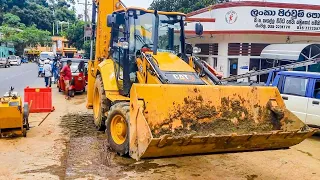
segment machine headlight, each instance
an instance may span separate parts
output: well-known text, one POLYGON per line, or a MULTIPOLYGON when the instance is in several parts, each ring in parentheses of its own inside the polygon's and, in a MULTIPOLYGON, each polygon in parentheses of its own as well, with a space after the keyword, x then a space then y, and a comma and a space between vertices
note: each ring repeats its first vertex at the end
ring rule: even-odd
POLYGON ((80 77, 77 79, 81 81, 82 79, 82 77, 80 77))

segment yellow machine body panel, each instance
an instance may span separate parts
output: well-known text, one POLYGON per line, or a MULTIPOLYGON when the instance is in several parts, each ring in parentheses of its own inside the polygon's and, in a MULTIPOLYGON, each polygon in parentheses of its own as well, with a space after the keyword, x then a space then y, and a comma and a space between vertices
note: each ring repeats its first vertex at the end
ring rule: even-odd
POLYGON ((129 100, 129 98, 121 95, 120 96, 119 89, 116 79, 116 76, 115 67, 119 67, 118 66, 113 60, 109 59, 108 59, 106 60, 105 60, 98 65, 98 71, 99 71, 103 82, 104 88, 106 95, 106 97, 112 101, 122 100, 127 101, 125 100, 129 100))
POLYGON ((22 134, 23 126, 23 110, 21 106, 22 104, 21 98, 19 96, 17 99, 13 99, 10 97, 2 97, 0 101, 0 134, 3 135, 9 135, 7 134, 14 135, 20 135, 22 134))
POLYGON ((0 129, 13 128, 21 128, 22 126, 22 118, 20 110, 16 107, 12 106, 14 107, 0 107, 0 129))
POLYGON ((98 65, 98 71, 100 72, 102 79, 104 83, 104 90, 109 91, 118 91, 119 89, 116 80, 115 68, 115 64, 113 60, 109 59, 105 60, 98 65))
POLYGON ((245 87, 223 86, 212 86, 206 85, 202 86, 188 85, 148 85, 134 84, 131 90, 130 99, 130 155, 135 159, 155 157, 218 152, 247 151, 256 150, 285 148, 299 143, 313 134, 315 130, 308 127, 294 115, 286 109, 283 101, 277 89, 273 87, 245 87))
POLYGON ((153 55, 153 56, 157 61, 160 69, 164 71, 173 71, 190 72, 195 72, 195 70, 190 66, 174 54, 167 52, 158 52, 157 55, 153 55))

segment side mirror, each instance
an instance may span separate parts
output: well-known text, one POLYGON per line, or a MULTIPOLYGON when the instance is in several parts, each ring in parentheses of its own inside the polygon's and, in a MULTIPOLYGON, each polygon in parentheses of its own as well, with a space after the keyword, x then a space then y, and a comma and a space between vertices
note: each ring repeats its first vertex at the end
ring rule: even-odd
POLYGON ((107 27, 112 27, 112 26, 115 21, 115 19, 113 15, 111 14, 112 15, 108 15, 107 18, 107 27))
POLYGON ((203 25, 199 22, 195 24, 195 31, 196 35, 200 35, 199 36, 203 34, 203 25))
POLYGON ((193 48, 191 44, 187 43, 186 42, 185 47, 186 54, 192 54, 193 52, 193 48))

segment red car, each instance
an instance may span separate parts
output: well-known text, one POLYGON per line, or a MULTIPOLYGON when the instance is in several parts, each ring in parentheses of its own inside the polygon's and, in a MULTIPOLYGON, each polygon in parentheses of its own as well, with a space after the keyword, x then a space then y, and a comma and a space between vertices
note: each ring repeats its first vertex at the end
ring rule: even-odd
MULTIPOLYGON (((68 60, 71 60, 72 62, 71 69, 72 75, 72 79, 70 83, 69 94, 72 98, 74 96, 75 92, 84 92, 86 91, 87 79, 87 67, 88 59, 70 58, 63 58, 60 60, 61 64, 61 68, 62 68, 66 65, 68 60), (79 66, 81 61, 82 63, 83 61, 83 66, 81 67, 79 66)), ((57 85, 59 90, 59 92, 64 91, 65 91, 65 86, 61 72, 60 75, 57 85)))

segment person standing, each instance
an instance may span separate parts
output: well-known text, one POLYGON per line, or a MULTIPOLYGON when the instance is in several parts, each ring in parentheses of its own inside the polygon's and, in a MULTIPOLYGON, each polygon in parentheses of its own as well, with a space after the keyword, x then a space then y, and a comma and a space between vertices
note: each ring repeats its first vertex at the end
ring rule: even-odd
POLYGON ((44 63, 45 63, 43 69, 44 76, 45 82, 45 86, 47 87, 51 87, 51 82, 52 72, 52 68, 50 64, 50 60, 45 60, 44 63))
POLYGON ((54 58, 52 65, 52 70, 54 79, 54 83, 56 83, 59 77, 58 70, 58 59, 56 58, 54 58))
POLYGON ((72 63, 72 61, 71 60, 67 60, 67 64, 62 68, 61 73, 65 86, 65 97, 68 101, 70 99, 69 92, 70 82, 72 78, 71 68, 70 67, 72 63))

